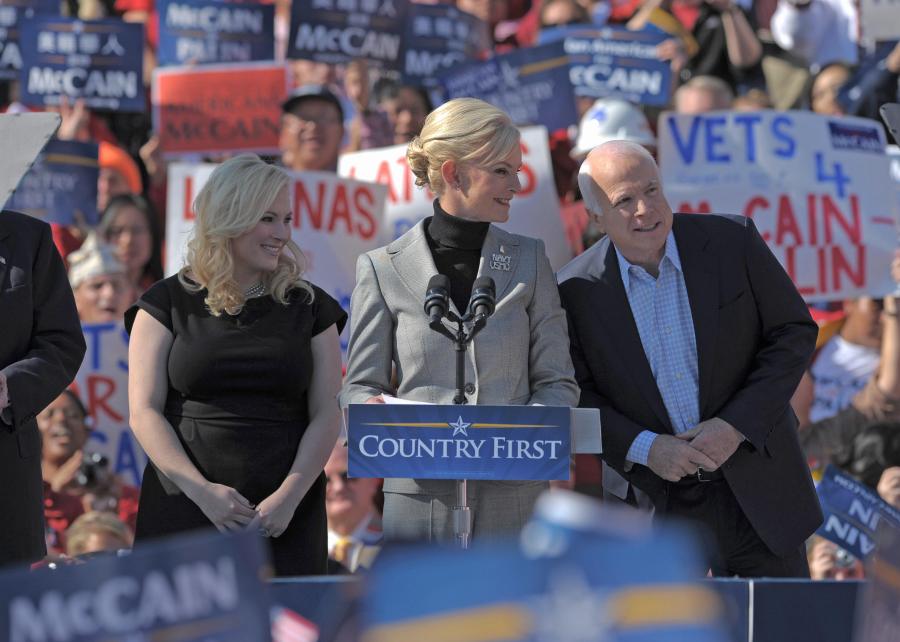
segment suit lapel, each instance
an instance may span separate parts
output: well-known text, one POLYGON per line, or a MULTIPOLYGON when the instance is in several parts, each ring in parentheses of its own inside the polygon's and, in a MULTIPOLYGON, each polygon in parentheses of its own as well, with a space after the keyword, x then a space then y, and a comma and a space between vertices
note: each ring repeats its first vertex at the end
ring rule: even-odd
POLYGON ((701 418, 705 416, 705 407, 708 400, 715 353, 715 343, 718 327, 718 276, 716 272, 714 258, 707 248, 709 239, 703 231, 691 223, 689 219, 682 219, 676 215, 673 228, 681 262, 693 320, 698 359, 699 398, 698 402, 701 418))
POLYGON ((501 300, 512 283, 513 275, 517 271, 520 251, 518 241, 514 236, 491 224, 488 230, 482 249, 477 276, 490 276, 494 281, 497 302, 501 300))
MULTIPOLYGON (((409 231, 409 237, 402 237, 388 246, 388 253, 392 255, 392 264, 405 285, 416 299, 424 301, 428 283, 431 277, 438 273, 424 232, 423 224, 421 221, 409 231)), ((456 310, 451 298, 451 309, 456 310)))
POLYGON ((663 426, 672 431, 671 423, 644 350, 623 284, 614 247, 608 238, 600 241, 608 246, 602 260, 603 268, 595 284, 596 296, 591 299, 592 316, 602 324, 611 344, 615 345, 626 371, 645 400, 663 426))

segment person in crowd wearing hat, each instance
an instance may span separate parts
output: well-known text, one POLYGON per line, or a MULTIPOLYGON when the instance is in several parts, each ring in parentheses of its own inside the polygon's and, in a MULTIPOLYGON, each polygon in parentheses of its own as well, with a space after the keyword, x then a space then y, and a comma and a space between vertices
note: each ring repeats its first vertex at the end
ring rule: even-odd
POLYGON ((317 171, 336 172, 338 159, 344 133, 344 114, 339 98, 323 85, 304 85, 295 89, 282 105, 281 128, 279 138, 282 164, 287 168, 294 171, 317 171))
POLYGON ((128 283, 138 295, 163 277, 161 250, 162 241, 156 215, 148 201, 141 196, 132 194, 121 194, 112 198, 101 215, 97 233, 101 239, 112 246, 116 257, 125 269, 128 283))
POLYGON ((327 483, 326 490, 326 510, 328 522, 328 540, 329 558, 351 572, 370 567, 379 550, 383 536, 380 506, 376 501, 381 499, 381 480, 374 478, 348 478, 348 450, 341 438, 335 446, 329 459, 324 468, 327 483))
POLYGON ((341 364, 339 336, 347 315, 330 295, 302 278, 306 260, 291 237, 293 212, 288 173, 246 153, 230 159, 216 167, 194 201, 195 222, 182 271, 153 285, 125 315, 129 333, 129 398, 130 426, 151 461, 144 472, 136 530, 136 542, 202 528, 230 531, 251 528, 269 539, 275 573, 279 575, 324 574, 327 561, 324 466, 338 436, 340 417, 335 398, 340 387, 341 364))
POLYGON ((571 152, 573 158, 581 163, 592 149, 606 142, 614 140, 625 140, 644 146, 651 154, 656 152, 657 141, 646 116, 638 106, 618 98, 601 98, 596 100, 580 121, 575 145, 571 152))
MULTIPOLYGON (((510 201, 522 189, 518 174, 523 164, 519 132, 504 112, 472 97, 451 100, 429 114, 420 134, 408 145, 407 160, 419 186, 427 186, 437 195, 432 214, 391 244, 358 257, 355 287, 351 300, 351 327, 347 370, 340 398, 341 405, 383 402, 386 395, 427 403, 450 404, 455 396, 455 357, 452 344, 432 330, 422 307, 429 279, 439 273, 448 277, 451 309, 461 315, 467 310, 476 276, 492 277, 496 286, 496 310, 466 354, 464 391, 468 404, 539 404, 570 407, 578 400, 568 351, 565 321, 542 241, 508 233, 495 225, 509 219, 510 201)), ((384 530, 386 539, 448 541, 454 533, 451 509, 456 500, 454 482, 445 480, 385 479, 384 530)), ((472 532, 473 541, 517 532, 523 526, 546 482, 508 482, 479 481, 468 484, 473 517, 472 532)))
POLYGON ((135 297, 133 288, 128 283, 125 267, 116 257, 112 247, 99 241, 96 233, 92 233, 78 250, 69 254, 69 279, 74 295, 79 317, 82 323, 105 323, 121 320, 125 311, 135 297))
POLYGON ((49 226, 33 217, 5 210, 0 213, 0 315, 3 331, 0 335, 0 484, 7 491, 0 493, 0 513, 6 521, 0 532, 0 567, 12 563, 26 564, 40 560, 46 553, 43 513, 41 467, 41 442, 35 418, 73 379, 81 363, 86 347, 64 264, 53 244, 49 226))
MULTIPOLYGON (((600 408, 603 429, 603 461, 650 498, 658 516, 688 518, 705 530, 708 567, 715 576, 808 577, 804 541, 822 522, 822 512, 797 437, 797 421, 788 403, 815 347, 816 327, 800 294, 748 218, 673 213, 663 193, 658 167, 647 150, 634 142, 612 141, 593 149, 583 164, 578 179, 590 214, 599 219, 608 236, 559 271, 561 299, 568 314, 571 351, 583 406, 600 408)), ((619 499, 634 502, 626 483, 619 499)))
POLYGON ((141 195, 143 188, 141 175, 137 164, 127 152, 119 146, 106 142, 100 142, 99 147, 99 168, 97 198, 97 209, 101 212, 106 208, 110 200, 117 195, 128 194, 141 195))

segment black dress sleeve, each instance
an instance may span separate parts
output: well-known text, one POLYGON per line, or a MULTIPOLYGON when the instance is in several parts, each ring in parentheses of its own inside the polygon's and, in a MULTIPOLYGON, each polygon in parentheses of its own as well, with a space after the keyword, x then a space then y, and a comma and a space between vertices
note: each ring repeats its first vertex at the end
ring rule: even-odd
POLYGON ((138 301, 127 310, 124 316, 126 330, 130 334, 138 310, 144 310, 169 330, 173 331, 171 310, 172 306, 172 298, 169 289, 169 279, 165 279, 154 284, 140 297, 138 301))
POLYGON ((312 336, 315 336, 327 329, 333 324, 337 325, 338 335, 342 332, 348 318, 347 314, 336 300, 323 290, 317 286, 311 284, 314 291, 314 300, 312 304, 313 321, 312 336))

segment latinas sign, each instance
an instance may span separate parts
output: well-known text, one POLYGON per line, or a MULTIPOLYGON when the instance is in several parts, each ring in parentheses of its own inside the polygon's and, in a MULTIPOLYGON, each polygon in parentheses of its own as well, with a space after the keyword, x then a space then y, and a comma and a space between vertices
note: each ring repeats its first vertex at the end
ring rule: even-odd
POLYGON ((387 405, 362 404, 349 406, 349 474, 353 477, 406 477, 430 479, 534 480, 568 479, 570 446, 570 409, 560 407, 387 405))

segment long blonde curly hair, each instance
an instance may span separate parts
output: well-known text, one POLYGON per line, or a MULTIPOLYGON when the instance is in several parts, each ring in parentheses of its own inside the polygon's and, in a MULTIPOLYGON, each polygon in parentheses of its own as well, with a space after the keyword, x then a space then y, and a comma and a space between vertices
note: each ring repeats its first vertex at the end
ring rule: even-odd
MULTIPOLYGON (((178 273, 178 280, 187 291, 198 292, 206 288, 205 303, 212 315, 219 316, 224 312, 234 316, 241 311, 246 301, 245 294, 234 279, 234 265, 231 242, 254 227, 273 203, 281 190, 290 187, 290 177, 282 169, 266 163, 254 154, 243 154, 226 161, 216 168, 194 201, 195 223, 188 243, 185 265, 178 273)), ((305 259, 300 249, 292 240, 288 240, 278 260, 277 268, 264 276, 265 291, 280 303, 287 304, 289 291, 298 287, 306 291, 309 302, 314 298, 312 287, 302 277, 305 267, 305 259)))

